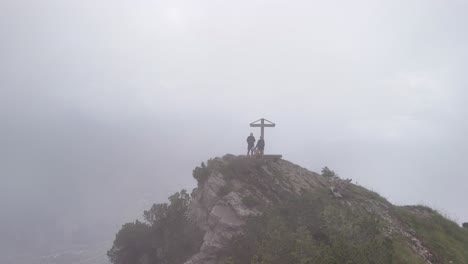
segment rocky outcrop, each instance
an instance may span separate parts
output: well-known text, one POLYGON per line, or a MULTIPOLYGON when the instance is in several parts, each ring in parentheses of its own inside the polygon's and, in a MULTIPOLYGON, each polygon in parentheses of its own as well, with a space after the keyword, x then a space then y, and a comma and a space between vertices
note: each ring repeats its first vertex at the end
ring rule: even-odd
POLYGON ((198 181, 198 187, 192 191, 192 201, 189 208, 189 216, 205 233, 200 251, 189 259, 185 264, 223 264, 223 252, 233 237, 241 233, 248 217, 259 215, 266 207, 292 195, 298 195, 304 192, 328 192, 331 199, 338 199, 344 204, 357 210, 364 210, 382 219, 386 224, 386 234, 390 236, 396 234, 405 238, 409 247, 420 256, 424 263, 437 263, 433 255, 416 236, 412 230, 402 223, 393 213, 393 205, 376 194, 351 183, 351 180, 342 180, 337 177, 325 177, 281 159, 257 159, 241 156, 226 155, 222 158, 216 158, 209 161, 206 166, 195 169, 194 176, 198 181))

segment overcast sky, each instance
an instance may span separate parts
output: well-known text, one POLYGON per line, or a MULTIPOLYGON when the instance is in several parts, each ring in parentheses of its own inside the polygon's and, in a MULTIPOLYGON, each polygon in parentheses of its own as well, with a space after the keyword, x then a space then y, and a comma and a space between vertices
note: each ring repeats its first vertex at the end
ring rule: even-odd
POLYGON ((263 116, 277 123, 277 127, 266 131, 267 152, 283 154, 285 159, 317 171, 327 165, 343 176, 378 192, 395 204, 426 204, 434 207, 458 222, 468 221, 467 193, 468 141, 467 70, 468 66, 468 1, 415 1, 267 1, 245 0, 230 1, 82 0, 78 1, 48 0, 2 0, 0 4, 0 184, 1 202, 13 221, 29 209, 59 217, 58 224, 82 215, 90 227, 102 225, 111 217, 117 224, 141 209, 141 201, 159 202, 181 188, 194 188, 191 170, 202 161, 225 153, 244 154, 245 138, 251 130, 247 124, 263 116))

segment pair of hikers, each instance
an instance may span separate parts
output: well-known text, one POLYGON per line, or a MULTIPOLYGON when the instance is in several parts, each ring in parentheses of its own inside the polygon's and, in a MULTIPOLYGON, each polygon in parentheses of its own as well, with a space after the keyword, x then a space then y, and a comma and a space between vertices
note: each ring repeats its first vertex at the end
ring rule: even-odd
POLYGON ((252 155, 254 155, 254 151, 256 151, 255 154, 258 154, 262 156, 264 152, 265 142, 262 136, 257 142, 257 144, 255 147, 255 142, 256 140, 252 133, 250 133, 250 137, 249 135, 247 139, 248 147, 247 156, 252 155))

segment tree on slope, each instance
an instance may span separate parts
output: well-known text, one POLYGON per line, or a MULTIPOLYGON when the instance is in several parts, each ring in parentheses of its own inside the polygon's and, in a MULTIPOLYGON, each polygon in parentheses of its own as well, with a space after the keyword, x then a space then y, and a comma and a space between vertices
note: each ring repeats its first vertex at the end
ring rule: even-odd
POLYGON ((191 197, 184 189, 168 198, 170 203, 154 204, 148 211, 144 211, 144 215, 145 222, 135 221, 135 223, 126 223, 117 234, 112 247, 107 254, 111 262, 115 264, 143 264, 150 263, 155 264, 178 263, 182 263, 199 249, 202 239, 202 232, 188 219, 187 212, 191 197))

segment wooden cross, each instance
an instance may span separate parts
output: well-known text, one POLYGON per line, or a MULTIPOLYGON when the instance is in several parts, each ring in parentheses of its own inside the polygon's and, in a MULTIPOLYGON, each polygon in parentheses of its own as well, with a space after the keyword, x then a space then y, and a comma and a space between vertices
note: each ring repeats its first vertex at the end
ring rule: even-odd
POLYGON ((267 127, 275 127, 276 124, 270 121, 263 118, 260 119, 251 123, 250 126, 251 127, 260 127, 261 129, 261 136, 264 140, 265 139, 264 134, 264 128, 267 127), (266 121, 267 123, 264 122, 266 121))

